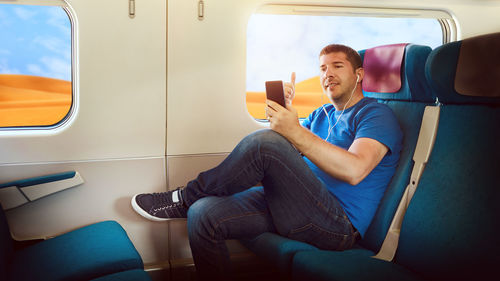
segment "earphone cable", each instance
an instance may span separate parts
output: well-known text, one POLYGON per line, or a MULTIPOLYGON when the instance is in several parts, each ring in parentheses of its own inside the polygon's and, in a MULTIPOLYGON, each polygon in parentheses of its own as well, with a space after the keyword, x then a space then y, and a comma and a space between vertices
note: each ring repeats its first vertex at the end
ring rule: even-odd
POLYGON ((355 91, 357 87, 358 79, 356 82, 355 86, 352 91, 349 99, 346 104, 345 104, 341 113, 337 119, 334 125, 331 128, 330 125, 331 125, 330 118, 324 106, 323 104, 323 110, 327 117, 329 128, 327 136, 325 139, 327 142, 333 129, 337 124, 340 120, 347 106, 351 100, 355 91))

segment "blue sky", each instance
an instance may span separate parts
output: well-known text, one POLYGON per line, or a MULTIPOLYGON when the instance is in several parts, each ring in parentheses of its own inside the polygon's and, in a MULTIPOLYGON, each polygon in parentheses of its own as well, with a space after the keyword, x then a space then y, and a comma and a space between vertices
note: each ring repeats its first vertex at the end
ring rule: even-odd
POLYGON ((355 49, 360 50, 380 45, 398 43, 413 43, 430 46, 434 48, 442 44, 442 32, 439 22, 435 19, 405 19, 354 17, 323 16, 279 15, 253 14, 249 22, 247 32, 247 91, 264 91, 264 81, 269 80, 282 80, 289 81, 291 72, 296 71, 298 82, 318 75, 318 54, 323 47, 332 43, 345 44, 355 49))
POLYGON ((65 11, 60 7, 19 5, 9 4, 0 4, 0 74, 20 74, 40 76, 67 80, 71 80, 71 26, 70 21, 65 11))

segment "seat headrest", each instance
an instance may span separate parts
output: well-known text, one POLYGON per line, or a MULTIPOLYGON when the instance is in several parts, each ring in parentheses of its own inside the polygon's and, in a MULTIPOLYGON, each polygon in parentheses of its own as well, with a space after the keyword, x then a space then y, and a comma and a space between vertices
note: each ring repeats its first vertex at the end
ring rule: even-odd
POLYGON ((365 51, 363 63, 363 67, 365 71, 365 75, 362 84, 364 90, 369 92, 392 93, 398 92, 401 88, 401 70, 403 63, 405 49, 407 44, 395 44, 391 45, 380 46, 368 49, 365 51))
POLYGON ((431 88, 438 98, 441 103, 448 104, 489 104, 500 105, 500 88, 497 83, 500 79, 500 33, 493 33, 446 44, 439 47, 432 51, 429 57, 426 67, 426 77, 431 88))
POLYGON ((411 44, 392 44, 371 48, 359 52, 363 59, 363 67, 365 71, 365 75, 362 85, 365 96, 387 100, 397 100, 427 102, 433 102, 435 98, 425 81, 424 67, 427 57, 431 51, 431 47, 411 44))

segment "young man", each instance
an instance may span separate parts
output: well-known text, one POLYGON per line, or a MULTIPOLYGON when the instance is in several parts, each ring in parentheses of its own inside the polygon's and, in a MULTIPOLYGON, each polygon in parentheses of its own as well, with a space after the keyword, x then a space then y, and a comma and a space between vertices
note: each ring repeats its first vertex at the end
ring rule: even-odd
POLYGON ((295 73, 291 75, 293 80, 285 85, 286 108, 268 99, 266 110, 271 130, 262 130, 245 137, 219 166, 201 173, 184 188, 162 193, 135 195, 132 200, 132 206, 141 215, 152 220, 164 220, 187 217, 189 241, 199 277, 211 280, 223 280, 230 271, 230 259, 224 240, 251 238, 265 232, 272 232, 328 250, 342 250, 350 248, 365 232, 373 217, 382 196, 394 172, 400 154, 402 134, 397 121, 390 108, 371 99, 363 97, 361 86, 364 72, 359 54, 350 48, 342 45, 329 45, 322 50, 319 57, 322 88, 332 103, 319 108, 300 124, 296 111, 291 104, 294 94, 295 73), (252 187, 261 182, 263 187, 252 187))

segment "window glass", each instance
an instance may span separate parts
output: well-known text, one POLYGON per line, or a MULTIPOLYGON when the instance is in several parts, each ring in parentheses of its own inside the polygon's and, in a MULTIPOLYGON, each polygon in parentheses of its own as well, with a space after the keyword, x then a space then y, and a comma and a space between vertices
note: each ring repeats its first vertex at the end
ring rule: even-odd
POLYGON ((247 109, 255 119, 265 119, 265 80, 279 80, 290 81, 291 71, 296 71, 296 96, 293 102, 294 107, 298 110, 300 118, 305 118, 315 109, 328 102, 328 98, 323 94, 319 81, 319 72, 318 57, 319 53, 324 46, 334 43, 347 45, 357 50, 361 50, 381 45, 397 43, 411 43, 425 45, 434 48, 442 44, 443 32, 438 19, 410 18, 363 17, 327 16, 259 14, 253 14, 249 21, 247 31, 247 80, 246 88, 247 109))
POLYGON ((70 110, 72 105, 72 39, 71 22, 65 10, 61 7, 6 4, 0 4, 0 127, 52 126, 63 120, 70 110))

